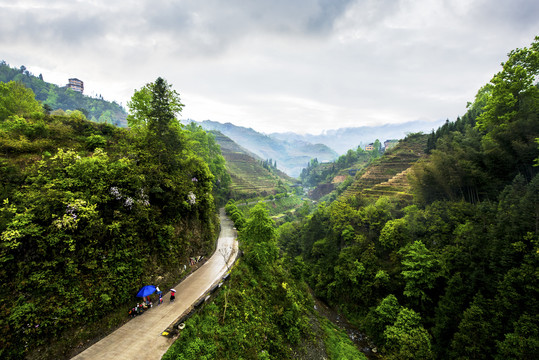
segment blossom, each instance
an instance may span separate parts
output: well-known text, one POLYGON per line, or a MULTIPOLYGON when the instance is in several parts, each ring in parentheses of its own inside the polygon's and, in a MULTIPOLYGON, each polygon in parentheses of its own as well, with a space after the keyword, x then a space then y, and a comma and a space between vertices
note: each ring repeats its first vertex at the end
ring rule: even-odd
POLYGON ((196 196, 192 191, 190 192, 189 192, 188 196, 188 200, 191 205, 192 203, 192 205, 196 203, 196 196))
POLYGON ((66 208, 66 214, 70 216, 74 219, 77 219, 77 213, 76 215, 77 207, 76 205, 68 204, 66 208))
POLYGON ((134 202, 134 201, 131 197, 127 197, 124 202, 124 206, 129 209, 131 209, 134 202))
POLYGON ((117 200, 119 200, 123 197, 122 196, 118 188, 116 187, 111 187, 109 191, 110 191, 110 194, 114 196, 117 200))
POLYGON ((143 188, 141 188, 140 191, 140 200, 138 200, 138 203, 140 203, 144 206, 149 206, 150 204, 149 200, 149 196, 146 194, 145 193, 143 188))

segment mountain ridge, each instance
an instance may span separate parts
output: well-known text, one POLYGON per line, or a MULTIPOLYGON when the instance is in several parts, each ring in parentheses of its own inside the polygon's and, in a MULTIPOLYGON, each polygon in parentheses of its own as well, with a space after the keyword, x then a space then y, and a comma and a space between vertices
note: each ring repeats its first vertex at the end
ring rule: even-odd
POLYGON ((350 149, 354 149, 360 146, 364 146, 378 139, 383 143, 385 140, 402 139, 409 133, 421 132, 428 133, 444 124, 445 120, 433 121, 416 120, 403 123, 395 124, 386 124, 375 126, 345 127, 336 129, 326 130, 319 134, 299 134, 294 132, 274 133, 269 134, 270 137, 282 140, 301 140, 312 143, 320 143, 324 144, 335 151, 340 155, 344 154, 350 149))
POLYGON ((277 162, 277 168, 293 177, 298 177, 301 171, 309 162, 313 158, 317 158, 321 161, 332 161, 337 157, 337 153, 326 145, 322 144, 314 144, 303 141, 285 141, 273 138, 265 134, 260 133, 251 128, 247 128, 228 123, 224 124, 210 120, 206 120, 201 122, 196 122, 203 128, 208 131, 215 130, 220 132, 228 137, 246 149, 265 160, 270 159, 277 162))

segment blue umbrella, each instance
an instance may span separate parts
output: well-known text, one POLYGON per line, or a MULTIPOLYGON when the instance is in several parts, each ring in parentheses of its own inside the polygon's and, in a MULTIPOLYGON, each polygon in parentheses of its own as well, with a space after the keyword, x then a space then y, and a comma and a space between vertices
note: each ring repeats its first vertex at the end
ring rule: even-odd
POLYGON ((139 291, 136 296, 139 297, 144 297, 148 296, 152 294, 156 291, 156 287, 153 285, 145 285, 147 286, 143 286, 139 291))

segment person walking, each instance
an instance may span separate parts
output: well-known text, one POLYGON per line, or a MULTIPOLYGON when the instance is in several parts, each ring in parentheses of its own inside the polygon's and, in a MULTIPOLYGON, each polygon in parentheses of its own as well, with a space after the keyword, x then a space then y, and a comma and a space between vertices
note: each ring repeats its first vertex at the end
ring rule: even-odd
POLYGON ((162 299, 162 292, 157 284, 156 288, 156 292, 158 296, 158 301, 157 305, 158 305, 162 304, 163 300, 162 299))
POLYGON ((171 302, 175 300, 176 290, 174 289, 170 289, 170 300, 171 302))

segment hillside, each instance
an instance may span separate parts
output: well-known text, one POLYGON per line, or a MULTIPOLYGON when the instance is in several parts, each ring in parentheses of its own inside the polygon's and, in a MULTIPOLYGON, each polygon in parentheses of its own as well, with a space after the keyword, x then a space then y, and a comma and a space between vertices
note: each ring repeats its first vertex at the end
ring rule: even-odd
POLYGON ((94 122, 107 123, 122 127, 127 127, 126 119, 127 115, 125 109, 115 102, 110 102, 106 101, 101 98, 93 98, 74 91, 64 86, 60 86, 43 81, 43 75, 35 76, 22 65, 19 69, 12 68, 4 61, 0 61, 0 82, 18 81, 22 83, 33 91, 36 99, 48 107, 49 111, 57 111, 61 110, 66 111, 80 110, 90 120, 94 122))
POLYGON ((281 170, 290 176, 295 177, 299 176, 302 169, 307 166, 311 159, 316 158, 321 161, 332 161, 338 156, 333 150, 322 144, 314 144, 304 141, 293 140, 289 141, 284 141, 259 133, 252 129, 233 125, 229 123, 223 124, 213 121, 207 120, 200 123, 203 128, 207 130, 216 130, 227 136, 234 141, 255 154, 265 160, 271 159, 277 162, 277 168, 281 170))
MULTIPOLYGON (((214 183, 225 170, 219 161, 210 163, 210 157, 219 160, 218 147, 205 132, 193 132, 181 128, 175 119, 159 115, 148 121, 148 127, 159 127, 160 131, 156 133, 143 127, 135 131, 88 121, 78 116, 48 115, 43 113, 32 92, 16 82, 0 83, 0 221, 0 280, 3 290, 0 296, 0 354, 1 359, 43 358, 67 358, 74 348, 106 333, 127 319, 127 309, 138 301, 135 295, 142 285, 157 284, 165 288, 174 284, 189 272, 189 257, 211 254, 218 226, 213 192, 214 183)), ((159 77, 151 96, 157 97, 168 85, 159 77)))
POLYGON ((280 187, 285 184, 289 183, 293 180, 282 172, 272 167, 264 166, 264 160, 260 159, 258 156, 243 148, 226 136, 219 132, 213 131, 215 138, 221 149, 222 154, 226 160, 226 167, 231 179, 230 190, 230 197, 235 198, 250 198, 260 196, 264 196, 281 192, 280 187))
POLYGON ((377 199, 382 196, 390 196, 404 200, 411 200, 412 196, 407 176, 411 166, 426 155, 425 151, 427 142, 427 135, 417 134, 411 134, 399 142, 395 147, 388 151, 381 157, 377 159, 367 167, 356 174, 355 179, 342 195, 343 199, 358 195, 363 198, 377 199))
POLYGON ((537 110, 539 106, 539 36, 529 48, 517 49, 510 52, 500 71, 479 91, 465 114, 428 135, 410 134, 396 146, 357 174, 354 183, 336 200, 320 202, 314 212, 296 222, 283 225, 279 231, 279 243, 289 262, 305 269, 304 277, 317 296, 341 311, 368 335, 383 359, 533 359, 537 355, 539 327, 539 255, 539 125, 537 110))
POLYGON ((228 282, 224 285, 211 302, 203 306, 200 311, 186 321, 179 337, 162 359, 303 359, 307 360, 340 359, 366 360, 345 333, 332 326, 317 313, 317 307, 302 279, 300 267, 282 262, 279 258, 279 249, 276 242, 275 224, 271 219, 264 204, 257 204, 251 210, 248 217, 244 217, 232 201, 226 207, 228 215, 235 220, 235 226, 240 230, 239 237, 243 255, 231 271, 228 282))

